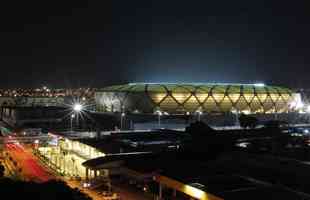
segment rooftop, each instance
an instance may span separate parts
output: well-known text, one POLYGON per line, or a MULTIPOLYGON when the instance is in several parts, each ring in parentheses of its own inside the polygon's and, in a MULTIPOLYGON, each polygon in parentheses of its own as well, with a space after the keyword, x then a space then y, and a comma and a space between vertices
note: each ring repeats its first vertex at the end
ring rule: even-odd
POLYGON ((262 83, 247 84, 235 83, 168 83, 162 82, 164 83, 132 83, 120 85, 114 85, 106 87, 99 91, 108 91, 131 92, 146 92, 144 91, 153 92, 165 92, 170 91, 178 93, 178 92, 182 93, 187 92, 185 93, 191 92, 204 93, 212 91, 218 93, 226 93, 224 92, 233 93, 240 93, 242 89, 243 93, 255 93, 253 92, 260 93, 272 93, 291 94, 292 90, 284 87, 274 86, 268 86, 262 83))

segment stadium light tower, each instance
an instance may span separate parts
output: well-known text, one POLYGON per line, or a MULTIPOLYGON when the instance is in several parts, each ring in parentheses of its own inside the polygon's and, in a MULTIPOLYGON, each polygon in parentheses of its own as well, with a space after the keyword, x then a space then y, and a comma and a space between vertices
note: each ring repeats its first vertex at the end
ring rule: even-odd
POLYGON ((77 103, 73 105, 73 110, 77 113, 81 112, 83 110, 83 106, 79 103, 77 103))
POLYGON ((77 122, 77 126, 79 122, 79 116, 83 110, 84 109, 82 104, 78 103, 74 103, 76 104, 73 104, 72 109, 74 113, 74 114, 71 115, 71 130, 72 128, 72 122, 73 118, 75 118, 76 116, 77 122))

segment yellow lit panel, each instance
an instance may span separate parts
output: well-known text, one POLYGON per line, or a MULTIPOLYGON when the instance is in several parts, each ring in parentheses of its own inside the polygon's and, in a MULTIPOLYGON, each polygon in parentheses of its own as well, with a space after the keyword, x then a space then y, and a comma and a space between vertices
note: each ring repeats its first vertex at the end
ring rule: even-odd
POLYGON ((266 112, 271 110, 272 108, 273 110, 274 105, 270 97, 267 97, 267 98, 264 104, 263 103, 264 107, 263 105, 265 112, 266 110, 266 112))
POLYGON ((248 109, 249 108, 248 104, 245 100, 243 96, 241 97, 240 98, 238 102, 237 102, 235 106, 237 110, 241 111, 245 109, 248 109))
POLYGON ((165 98, 167 94, 165 93, 156 93, 152 94, 149 94, 152 100, 157 104, 159 103, 165 98))
POLYGON ((258 98, 256 97, 254 97, 250 105, 250 107, 252 111, 252 112, 256 112, 258 110, 262 108, 260 107, 262 107, 260 102, 258 98))
POLYGON ((257 96, 262 103, 266 100, 267 96, 266 92, 265 94, 259 93, 261 94, 257 94, 257 96))
POLYGON ((189 93, 172 93, 172 96, 181 104, 185 103, 183 102, 185 101, 192 95, 189 93))
POLYGON ((221 103, 220 106, 221 111, 226 112, 230 111, 232 108, 232 104, 229 98, 227 97, 225 97, 221 103))
POLYGON ((219 111, 219 109, 216 103, 213 99, 212 97, 209 97, 204 104, 205 109, 209 112, 212 111, 219 111))
POLYGON ((243 95, 245 99, 247 102, 251 102, 252 98, 253 100, 254 94, 245 94, 243 95))
POLYGON ((236 103, 240 97, 240 94, 229 94, 229 97, 233 103, 236 103))
POLYGON ((216 93, 212 95, 216 102, 218 102, 218 103, 222 101, 225 95, 224 94, 216 93))
POLYGON ((161 101, 160 108, 163 111, 169 111, 174 110, 179 106, 175 100, 170 96, 168 96, 162 103, 161 101))
POLYGON ((271 99, 275 102, 278 100, 279 96, 279 94, 275 93, 271 93, 270 95, 271 99))
POLYGON ((202 103, 206 100, 207 96, 208 98, 208 93, 199 93, 201 92, 195 94, 195 95, 201 104, 202 103))
POLYGON ((191 96, 185 104, 184 102, 184 108, 189 112, 195 112, 200 105, 195 96, 191 96))

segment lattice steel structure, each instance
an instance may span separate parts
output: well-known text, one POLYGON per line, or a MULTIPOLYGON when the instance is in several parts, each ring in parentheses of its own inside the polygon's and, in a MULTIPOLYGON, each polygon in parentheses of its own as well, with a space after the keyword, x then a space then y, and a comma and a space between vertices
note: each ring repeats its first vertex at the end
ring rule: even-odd
POLYGON ((278 113, 290 111, 290 106, 295 102, 298 95, 294 93, 289 89, 283 87, 271 86, 267 86, 260 84, 213 84, 197 83, 193 84, 151 83, 130 83, 132 84, 110 86, 96 92, 95 97, 98 111, 107 112, 126 112, 149 113, 153 113, 157 111, 167 112, 170 114, 192 113, 197 111, 204 112, 230 112, 235 111, 253 113, 278 113))

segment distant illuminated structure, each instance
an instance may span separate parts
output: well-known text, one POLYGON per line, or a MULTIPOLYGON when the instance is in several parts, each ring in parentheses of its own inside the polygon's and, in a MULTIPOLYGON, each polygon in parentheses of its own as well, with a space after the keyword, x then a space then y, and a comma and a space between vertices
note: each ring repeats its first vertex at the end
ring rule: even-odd
POLYGON ((228 84, 206 83, 129 83, 131 84, 109 86, 95 93, 95 100, 97 104, 97 110, 103 112, 124 112, 156 114, 157 111, 166 112, 170 114, 176 114, 215 113, 213 112, 221 113, 234 111, 248 113, 280 113, 292 111, 296 102, 300 101, 300 95, 285 87, 269 86, 261 83, 253 84, 228 84))

